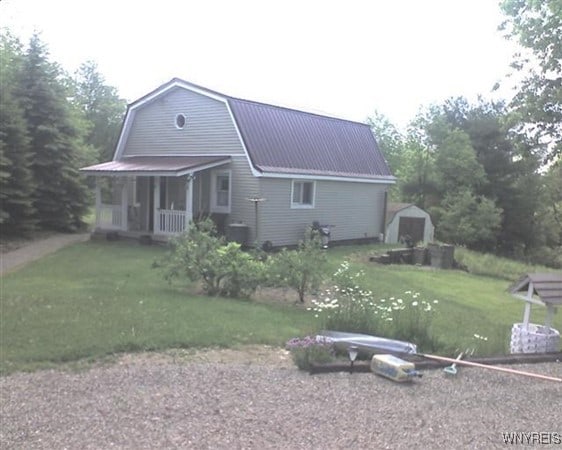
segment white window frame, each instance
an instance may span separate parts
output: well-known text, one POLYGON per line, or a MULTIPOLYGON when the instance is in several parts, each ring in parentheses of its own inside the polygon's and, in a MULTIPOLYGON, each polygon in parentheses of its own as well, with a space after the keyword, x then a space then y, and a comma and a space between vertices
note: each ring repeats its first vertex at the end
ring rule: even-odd
POLYGON ((215 213, 219 213, 230 214, 231 210, 232 196, 232 172, 229 168, 228 170, 215 170, 211 172, 211 212, 215 213), (228 206, 217 205, 217 178, 220 176, 228 176, 229 185, 228 196, 228 206))
MULTIPOLYGON (((311 209, 315 208, 316 184, 316 180, 294 179, 291 182, 291 192, 290 201, 291 209, 311 209), (295 185, 296 183, 303 184, 308 183, 312 183, 312 204, 306 204, 293 201, 295 185)), ((302 193, 301 198, 302 200, 302 193)))
POLYGON ((174 124, 176 128, 176 129, 181 130, 185 129, 187 126, 187 115, 184 113, 178 113, 175 115, 174 124), (179 115, 180 116, 182 116, 184 120, 184 125, 180 127, 177 122, 178 122, 179 115))

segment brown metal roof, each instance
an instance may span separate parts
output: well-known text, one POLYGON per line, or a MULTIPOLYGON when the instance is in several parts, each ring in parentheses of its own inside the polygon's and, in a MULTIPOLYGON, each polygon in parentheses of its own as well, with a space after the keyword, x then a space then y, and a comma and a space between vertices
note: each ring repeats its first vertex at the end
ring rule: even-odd
POLYGON ((256 169, 265 172, 290 173, 331 176, 394 180, 387 164, 368 125, 356 122, 260 103, 227 97, 236 121, 252 162, 256 169))
POLYGON ((137 174, 179 176, 194 171, 223 164, 230 160, 230 156, 216 156, 212 157, 198 156, 134 156, 132 157, 127 157, 117 161, 111 161, 82 168, 81 171, 90 174, 110 175, 113 174, 137 174))
POLYGON ((298 174, 314 176, 327 176, 378 180, 391 183, 395 181, 368 125, 357 122, 231 97, 177 78, 173 79, 128 105, 128 109, 139 107, 147 101, 151 101, 175 86, 186 89, 194 89, 203 93, 224 99, 229 105, 253 166, 257 171, 284 174, 298 174))
POLYGON ((533 293, 537 295, 544 304, 562 305, 562 273, 551 272, 553 273, 540 273, 526 274, 517 282, 508 289, 513 294, 521 292, 527 293, 529 285, 532 281, 533 289, 533 293))

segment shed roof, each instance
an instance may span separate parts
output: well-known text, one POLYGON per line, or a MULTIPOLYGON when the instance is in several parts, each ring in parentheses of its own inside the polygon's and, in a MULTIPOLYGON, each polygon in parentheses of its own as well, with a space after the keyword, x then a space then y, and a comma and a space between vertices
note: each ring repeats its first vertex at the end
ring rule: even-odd
POLYGON ((543 303, 555 305, 562 305, 562 273, 539 273, 527 274, 523 276, 509 288, 510 293, 515 294, 528 291, 529 285, 532 282, 533 294, 538 296, 543 303))
POLYGON ((216 156, 212 157, 198 156, 162 156, 158 157, 150 156, 134 156, 130 157, 126 157, 120 160, 111 161, 86 167, 81 169, 82 172, 93 175, 110 175, 114 174, 147 175, 179 176, 191 172, 217 166, 225 163, 229 161, 231 157, 225 156, 216 156))
POLYGON ((411 203, 388 203, 387 205, 386 218, 386 225, 388 225, 393 219, 397 213, 407 208, 415 205, 411 203))
POLYGON ((188 82, 178 78, 175 78, 130 104, 129 110, 138 108, 175 88, 188 89, 223 101, 228 104, 253 167, 259 172, 270 173, 353 178, 394 184, 395 179, 392 175, 373 134, 369 126, 363 123, 232 97, 188 82))

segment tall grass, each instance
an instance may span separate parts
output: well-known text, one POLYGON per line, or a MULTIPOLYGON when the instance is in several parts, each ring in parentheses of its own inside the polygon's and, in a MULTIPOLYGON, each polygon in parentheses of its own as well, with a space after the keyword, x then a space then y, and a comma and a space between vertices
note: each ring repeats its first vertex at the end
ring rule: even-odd
POLYGON ((497 256, 487 253, 481 253, 462 248, 455 248, 455 259, 460 263, 466 267, 471 274, 495 278, 514 282, 522 275, 526 273, 545 272, 552 272, 556 270, 545 266, 530 264, 515 260, 497 256))
MULTIPOLYGON (((510 261, 503 258, 494 259, 474 252, 468 252, 473 259, 474 267, 490 265, 488 269, 475 274, 456 270, 439 270, 431 268, 406 265, 382 265, 368 262, 368 256, 376 250, 376 246, 353 247, 349 253, 351 271, 363 270, 365 274, 364 278, 363 289, 372 291, 375 299, 401 298, 408 291, 419 292, 421 297, 430 302, 438 299, 438 306, 435 310, 431 326, 432 331, 442 347, 453 351, 458 348, 475 348, 478 353, 484 355, 504 354, 508 352, 512 324, 522 322, 524 303, 508 294, 508 287, 529 267, 516 262, 512 266, 510 261), (505 268, 501 270, 494 268, 494 261, 505 263, 505 268), (486 337, 486 341, 476 338, 474 334, 486 337)), ((534 323, 544 323, 545 308, 533 305, 531 319, 534 323)), ((335 252, 328 254, 334 268, 345 255, 343 247, 335 252)), ((562 314, 556 314, 554 320, 554 327, 562 331, 562 314)), ((546 269, 534 266, 536 270, 546 269)))

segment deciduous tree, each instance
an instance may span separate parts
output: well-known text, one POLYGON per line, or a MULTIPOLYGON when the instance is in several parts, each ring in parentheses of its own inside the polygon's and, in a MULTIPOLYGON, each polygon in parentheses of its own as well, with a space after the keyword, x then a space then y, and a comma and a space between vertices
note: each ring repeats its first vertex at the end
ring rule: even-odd
POLYGON ((515 40, 526 49, 522 54, 516 55, 512 67, 526 75, 513 102, 513 106, 517 113, 515 120, 519 125, 520 132, 529 134, 535 138, 537 143, 546 144, 545 161, 559 160, 562 153, 562 0, 504 0, 501 4, 501 8, 507 18, 500 28, 506 31, 508 37, 515 40))
POLYGON ((92 61, 88 61, 81 65, 76 74, 74 87, 76 92, 74 102, 80 109, 91 126, 86 135, 86 142, 97 150, 97 160, 109 161, 113 156, 126 106, 125 101, 119 97, 116 89, 106 84, 104 77, 99 71, 97 64, 92 61))

